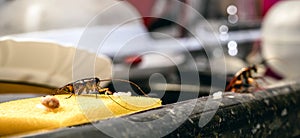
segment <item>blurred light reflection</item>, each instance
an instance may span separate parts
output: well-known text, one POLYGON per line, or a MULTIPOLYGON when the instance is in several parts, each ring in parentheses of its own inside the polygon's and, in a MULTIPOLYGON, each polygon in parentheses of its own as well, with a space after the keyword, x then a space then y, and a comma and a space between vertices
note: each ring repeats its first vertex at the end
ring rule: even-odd
POLYGON ((238 22, 238 15, 229 15, 228 18, 229 23, 230 23, 234 24, 238 22))
POLYGON ((227 8, 227 12, 229 15, 233 15, 237 14, 237 7, 234 5, 229 5, 227 8))
POLYGON ((236 41, 229 41, 227 45, 228 49, 228 54, 231 56, 236 56, 238 52, 237 46, 238 46, 236 41))
POLYGON ((219 32, 222 34, 227 34, 229 29, 228 26, 224 25, 221 25, 219 28, 219 32))

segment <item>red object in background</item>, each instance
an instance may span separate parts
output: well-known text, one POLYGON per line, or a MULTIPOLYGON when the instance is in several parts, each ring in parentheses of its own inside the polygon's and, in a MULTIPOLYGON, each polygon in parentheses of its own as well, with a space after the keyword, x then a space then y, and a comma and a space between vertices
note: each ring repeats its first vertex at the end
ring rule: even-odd
POLYGON ((270 8, 276 3, 280 1, 281 0, 263 0, 262 7, 262 16, 264 17, 270 8))
POLYGON ((140 56, 129 56, 125 58, 124 61, 126 63, 132 65, 136 65, 142 62, 142 57, 140 56))
POLYGON ((267 69, 264 75, 264 76, 268 76, 273 78, 277 80, 282 80, 284 77, 280 75, 274 71, 269 67, 267 67, 267 69))
POLYGON ((143 19, 144 23, 146 27, 150 27, 148 26, 150 25, 152 21, 151 14, 152 8, 155 2, 155 0, 126 0, 130 3, 138 10, 143 19))

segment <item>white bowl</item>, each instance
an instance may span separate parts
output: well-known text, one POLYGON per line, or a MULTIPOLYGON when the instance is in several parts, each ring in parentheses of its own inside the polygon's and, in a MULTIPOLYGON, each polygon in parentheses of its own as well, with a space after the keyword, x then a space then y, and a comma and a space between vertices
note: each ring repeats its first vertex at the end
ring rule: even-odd
MULTIPOLYGON (((53 43, 44 42, 24 41, 19 41, 13 40, 7 39, 9 40, 0 40, 0 81, 24 82, 50 86, 55 87, 60 87, 66 84, 76 80, 91 77, 107 78, 111 78, 112 74, 112 65, 111 60, 107 57, 102 55, 98 55, 82 50, 77 49, 74 47, 68 47, 60 45, 53 43)), ((109 82, 104 82, 103 85, 107 84, 109 82)))
POLYGON ((271 8, 263 22, 262 33, 263 50, 263 54, 266 60, 273 70, 287 78, 295 78, 300 76, 299 70, 300 70, 300 27, 300 21, 299 23, 300 15, 300 1, 292 0, 287 0, 285 1, 278 2, 275 6, 271 8))

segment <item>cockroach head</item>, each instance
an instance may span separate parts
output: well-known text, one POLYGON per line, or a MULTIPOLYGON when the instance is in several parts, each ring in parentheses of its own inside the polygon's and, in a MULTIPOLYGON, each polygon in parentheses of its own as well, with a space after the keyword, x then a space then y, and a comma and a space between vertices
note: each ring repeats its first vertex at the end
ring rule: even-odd
POLYGON ((256 74, 257 71, 257 66, 256 65, 252 65, 251 68, 256 74))

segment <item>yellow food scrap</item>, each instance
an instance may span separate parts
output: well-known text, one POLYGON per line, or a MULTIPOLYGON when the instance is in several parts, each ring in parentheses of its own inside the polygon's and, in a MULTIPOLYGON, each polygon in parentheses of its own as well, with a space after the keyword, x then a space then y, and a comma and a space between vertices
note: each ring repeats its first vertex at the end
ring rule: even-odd
POLYGON ((108 118, 131 114, 134 113, 161 106, 161 102, 160 99, 144 97, 127 96, 97 95, 97 99, 95 95, 86 95, 74 96, 68 99, 64 99, 70 95, 54 95, 60 101, 60 106, 54 109, 50 109, 42 105, 40 97, 12 101, 0 104, 0 136, 10 135, 27 132, 41 130, 46 130, 68 126, 76 125, 90 122, 108 118))

